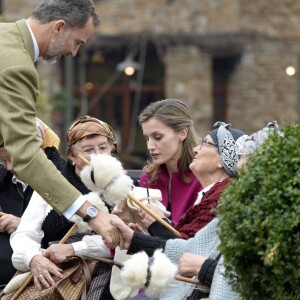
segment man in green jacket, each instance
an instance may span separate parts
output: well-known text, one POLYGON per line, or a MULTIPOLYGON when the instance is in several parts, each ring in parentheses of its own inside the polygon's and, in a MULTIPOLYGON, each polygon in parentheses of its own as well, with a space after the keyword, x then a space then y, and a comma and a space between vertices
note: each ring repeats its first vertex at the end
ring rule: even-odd
POLYGON ((54 208, 69 219, 75 213, 89 222, 90 226, 107 241, 111 247, 115 246, 120 238, 119 231, 109 223, 115 216, 100 211, 95 212, 85 196, 81 195, 58 171, 40 148, 36 126, 36 102, 39 91, 39 78, 34 64, 40 56, 48 62, 54 62, 64 55, 70 55, 75 56, 80 46, 85 43, 99 24, 99 19, 92 0, 43 0, 28 19, 20 20, 14 23, 0 23, 0 147, 5 147, 10 154, 14 169, 20 178, 35 190, 54 208))

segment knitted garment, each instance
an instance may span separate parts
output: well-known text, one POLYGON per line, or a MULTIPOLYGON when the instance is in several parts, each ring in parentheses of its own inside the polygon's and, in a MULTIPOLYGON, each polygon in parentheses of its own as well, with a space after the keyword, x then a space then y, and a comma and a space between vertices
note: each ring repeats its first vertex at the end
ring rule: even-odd
MULTIPOLYGON (((176 239, 167 241, 166 247, 164 252, 173 263, 177 263, 181 255, 186 252, 197 254, 216 259, 219 255, 218 247, 220 242, 218 236, 218 219, 215 218, 194 236, 195 237, 188 240, 176 239)), ((241 299, 239 295, 232 291, 231 287, 223 275, 224 273, 223 258, 221 257, 214 273, 211 289, 206 288, 206 291, 209 292, 209 300, 237 300, 241 299)), ((192 284, 179 281, 174 281, 160 296, 160 300, 179 300, 190 299, 189 297, 193 292, 196 287, 204 290, 203 287, 197 286, 192 284)))
POLYGON ((240 300, 242 299, 240 295, 232 290, 231 287, 228 282, 224 277, 223 275, 225 271, 224 262, 224 258, 222 255, 221 257, 215 271, 211 288, 209 299, 212 300, 221 300, 225 299, 236 300, 240 300))
POLYGON ((216 214, 211 210, 217 207, 220 198, 223 191, 228 185, 230 182, 230 177, 220 182, 215 183, 213 187, 204 195, 200 203, 196 205, 191 208, 181 217, 177 226, 176 230, 180 232, 180 237, 183 239, 188 239, 195 236, 196 233, 202 228, 208 224, 211 220, 215 218, 216 214))
POLYGON ((113 299, 109 291, 109 282, 110 282, 112 266, 105 263, 99 262, 95 267, 94 271, 92 275, 92 280, 90 288, 88 292, 87 299, 92 300, 96 300, 103 299, 108 300, 113 299))

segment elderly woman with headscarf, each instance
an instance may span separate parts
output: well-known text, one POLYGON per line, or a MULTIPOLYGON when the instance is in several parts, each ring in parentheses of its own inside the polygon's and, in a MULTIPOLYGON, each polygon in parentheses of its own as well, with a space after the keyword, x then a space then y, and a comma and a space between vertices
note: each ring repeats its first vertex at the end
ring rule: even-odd
MULTIPOLYGON (((49 246, 49 242, 59 241, 68 231, 74 223, 67 220, 64 216, 60 215, 53 209, 35 192, 28 206, 21 219, 21 223, 17 230, 11 237, 10 241, 14 252, 12 258, 13 264, 15 268, 21 271, 26 271, 31 270, 33 275, 35 285, 39 289, 48 288, 54 284, 53 276, 60 277, 62 271, 56 264, 60 263, 66 256, 73 255, 78 255, 90 258, 106 257, 110 257, 110 251, 103 243, 101 236, 93 235, 90 231, 87 235, 82 234, 79 240, 74 238, 74 242, 66 244, 53 244, 49 246)), ((67 134, 68 149, 67 162, 65 167, 62 172, 69 182, 73 184, 82 194, 86 194, 90 192, 80 179, 79 175, 84 165, 79 156, 80 155, 89 160, 91 155, 100 154, 113 154, 117 153, 117 141, 114 133, 112 129, 107 123, 89 116, 85 116, 76 120, 71 126, 67 134)), ((105 299, 112 299, 108 289, 107 289, 110 276, 110 267, 99 263, 94 270, 92 284, 88 295, 88 299, 100 299, 101 296, 105 299), (101 276, 102 273, 108 274, 105 276, 101 276), (101 277, 101 281, 97 281, 101 277)))

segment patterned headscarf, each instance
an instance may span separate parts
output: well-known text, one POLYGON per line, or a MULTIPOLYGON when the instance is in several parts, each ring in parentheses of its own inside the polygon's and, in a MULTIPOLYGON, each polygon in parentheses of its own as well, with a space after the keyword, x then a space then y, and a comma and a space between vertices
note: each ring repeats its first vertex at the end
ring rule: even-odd
POLYGON ((252 153, 265 142, 272 133, 276 132, 280 135, 282 135, 283 134, 279 131, 279 127, 276 121, 272 121, 267 124, 267 126, 249 136, 246 135, 242 137, 240 137, 236 143, 236 150, 238 154, 244 154, 248 155, 252 153))
POLYGON ((220 154, 221 160, 222 165, 227 173, 230 177, 234 177, 237 175, 236 166, 238 162, 238 156, 236 152, 236 148, 235 144, 239 137, 245 135, 243 132, 237 129, 231 128, 231 124, 227 124, 219 121, 214 124, 215 129, 208 133, 216 145, 218 149, 218 153, 220 154))
POLYGON ((92 135, 99 135, 107 137, 108 141, 113 145, 113 149, 112 153, 117 154, 117 142, 115 134, 113 130, 107 123, 100 120, 96 118, 86 115, 79 118, 73 123, 68 131, 67 135, 68 151, 68 155, 71 146, 81 139, 87 136, 92 135))

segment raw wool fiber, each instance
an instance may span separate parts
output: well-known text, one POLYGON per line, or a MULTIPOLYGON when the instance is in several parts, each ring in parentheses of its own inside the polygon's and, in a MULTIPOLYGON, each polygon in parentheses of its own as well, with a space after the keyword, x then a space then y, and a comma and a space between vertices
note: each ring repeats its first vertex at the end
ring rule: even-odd
POLYGON ((150 268, 151 276, 149 286, 146 288, 145 293, 148 296, 152 298, 158 298, 162 291, 167 288, 174 279, 177 272, 177 266, 171 262, 167 256, 163 253, 161 249, 160 250, 156 250, 153 256, 154 257, 154 261, 150 268))
POLYGON ((113 157, 105 154, 95 155, 91 157, 91 164, 84 167, 80 174, 81 179, 87 187, 91 190, 95 192, 101 193, 102 192, 107 202, 112 205, 115 205, 125 200, 133 185, 133 181, 126 173, 122 166, 120 161, 113 157))
POLYGON ((144 286, 146 282, 148 263, 148 255, 144 252, 139 252, 139 253, 132 255, 132 257, 128 260, 124 262, 124 266, 120 273, 120 276, 125 286, 126 285, 130 285, 130 286, 135 288, 139 288, 144 286))

